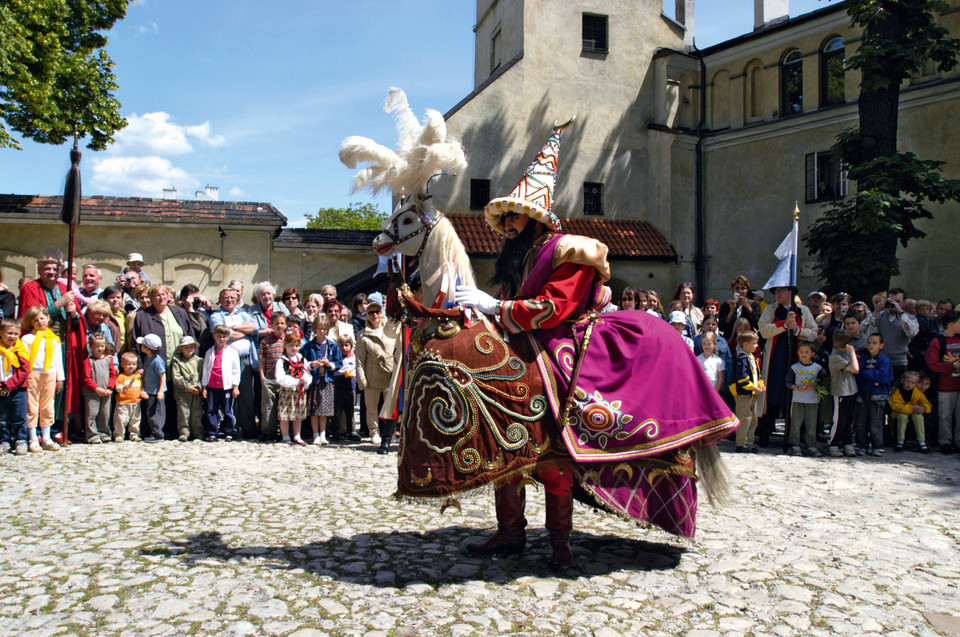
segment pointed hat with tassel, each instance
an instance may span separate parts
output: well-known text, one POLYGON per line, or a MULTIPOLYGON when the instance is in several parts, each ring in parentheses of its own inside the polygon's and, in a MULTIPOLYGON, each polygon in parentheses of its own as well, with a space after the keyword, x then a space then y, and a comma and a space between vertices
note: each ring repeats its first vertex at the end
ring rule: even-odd
POLYGON ((509 213, 522 214, 546 225, 553 231, 562 231, 560 220, 552 211, 553 192, 557 181, 559 146, 563 130, 573 122, 574 117, 565 123, 554 127, 551 135, 509 196, 497 198, 489 202, 485 208, 485 221, 497 233, 503 235, 505 231, 503 217, 509 213))

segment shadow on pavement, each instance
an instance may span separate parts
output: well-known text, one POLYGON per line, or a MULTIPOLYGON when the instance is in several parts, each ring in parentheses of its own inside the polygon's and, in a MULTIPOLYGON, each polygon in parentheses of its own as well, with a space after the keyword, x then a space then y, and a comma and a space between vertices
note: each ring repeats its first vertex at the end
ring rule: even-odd
POLYGON ((257 560, 265 568, 292 570, 297 569, 343 581, 376 586, 395 587, 418 582, 435 585, 475 580, 504 583, 526 576, 575 578, 584 575, 600 575, 623 570, 646 571, 671 570, 678 565, 686 549, 677 546, 605 535, 572 532, 571 543, 576 560, 574 567, 562 574, 552 571, 545 562, 550 551, 545 530, 529 530, 526 552, 518 556, 481 558, 467 554, 463 549, 464 543, 485 537, 475 528, 451 526, 424 532, 398 532, 359 534, 349 538, 337 537, 300 546, 230 546, 224 542, 221 534, 215 531, 199 533, 152 548, 141 549, 141 554, 170 557, 182 560, 190 566, 199 561, 221 560, 225 563, 257 560))

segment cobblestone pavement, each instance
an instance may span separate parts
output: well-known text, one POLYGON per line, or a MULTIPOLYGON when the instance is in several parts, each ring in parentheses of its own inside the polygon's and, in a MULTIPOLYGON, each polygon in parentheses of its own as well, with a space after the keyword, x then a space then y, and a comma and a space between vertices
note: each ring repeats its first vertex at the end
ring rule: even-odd
POLYGON ((777 455, 724 454, 733 478, 733 503, 718 511, 701 502, 698 536, 691 544, 576 505, 574 540, 577 566, 561 578, 547 570, 542 497, 528 488, 528 513, 532 530, 527 552, 518 558, 474 559, 460 552, 464 542, 484 535, 495 523, 490 496, 464 501, 462 511, 390 500, 396 481, 396 455, 378 456, 371 445, 292 448, 280 444, 167 442, 160 444, 74 445, 67 450, 0 459, 0 634, 7 635, 454 635, 725 635, 948 634, 960 615, 960 463, 956 456, 892 454, 879 459, 815 459, 777 455))

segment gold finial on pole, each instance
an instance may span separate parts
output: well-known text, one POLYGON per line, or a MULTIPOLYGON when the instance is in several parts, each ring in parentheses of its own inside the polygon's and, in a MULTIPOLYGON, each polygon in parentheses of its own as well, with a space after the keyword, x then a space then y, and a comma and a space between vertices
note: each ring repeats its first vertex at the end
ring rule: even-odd
POLYGON ((795 222, 799 220, 799 207, 798 202, 795 201, 795 209, 793 213, 794 218, 795 222))

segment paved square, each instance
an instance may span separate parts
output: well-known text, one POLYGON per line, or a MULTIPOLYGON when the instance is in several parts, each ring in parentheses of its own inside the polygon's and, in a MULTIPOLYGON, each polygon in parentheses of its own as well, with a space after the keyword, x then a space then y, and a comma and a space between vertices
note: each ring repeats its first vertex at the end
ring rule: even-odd
POLYGON ((371 445, 292 448, 280 444, 167 442, 160 444, 75 445, 62 452, 0 457, 0 635, 458 635, 731 635, 942 634, 920 614, 926 612, 946 630, 960 613, 960 462, 956 456, 887 453, 883 459, 811 459, 769 454, 724 454, 733 480, 733 502, 718 511, 701 502, 697 541, 688 543, 576 505, 572 539, 578 564, 565 578, 547 570, 542 494, 528 488, 529 550, 521 557, 483 560, 463 555, 461 545, 494 527, 492 497, 482 494, 440 514, 436 505, 391 500, 396 480, 396 455, 378 456, 371 445))

